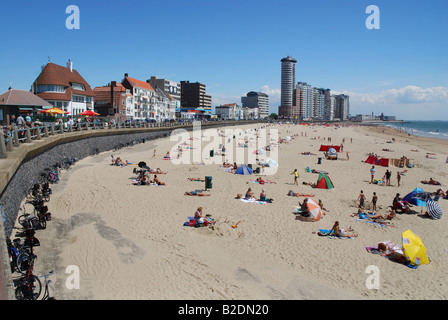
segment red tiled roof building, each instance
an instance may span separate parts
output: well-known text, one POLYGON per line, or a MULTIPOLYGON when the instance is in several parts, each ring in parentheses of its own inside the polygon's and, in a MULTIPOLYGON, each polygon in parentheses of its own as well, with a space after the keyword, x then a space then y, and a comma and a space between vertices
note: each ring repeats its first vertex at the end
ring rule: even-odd
POLYGON ((87 110, 93 110, 94 93, 87 81, 81 76, 77 70, 73 69, 73 63, 69 60, 66 67, 61 66, 53 63, 49 63, 43 67, 41 72, 32 85, 32 92, 41 98, 49 102, 56 107, 68 112, 72 115, 76 115, 87 110))

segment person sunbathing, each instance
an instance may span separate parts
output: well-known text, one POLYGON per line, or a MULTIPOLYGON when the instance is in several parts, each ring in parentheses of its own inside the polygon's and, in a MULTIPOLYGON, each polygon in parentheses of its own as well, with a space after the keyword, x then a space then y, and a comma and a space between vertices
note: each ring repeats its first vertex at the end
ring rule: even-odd
POLYGON ((189 192, 185 192, 185 195, 192 196, 196 196, 200 197, 205 196, 211 196, 211 194, 205 194, 201 192, 196 191, 193 191, 189 192))
POLYGON ((247 190, 244 198, 247 199, 255 199, 254 193, 252 192, 251 188, 247 188, 249 189, 247 190))
POLYGON ((301 184, 306 185, 308 185, 313 187, 314 188, 315 188, 317 184, 316 183, 308 182, 304 182, 301 184))
POLYGON ((333 231, 334 235, 334 236, 341 237, 356 237, 359 236, 355 233, 353 233, 351 227, 349 229, 345 230, 346 229, 341 229, 339 225, 339 221, 335 221, 335 223, 332 228, 330 232, 330 235, 333 231))
POLYGON ((261 184, 276 184, 276 182, 268 180, 265 180, 261 178, 256 178, 255 182, 257 182, 261 184))
POLYGON ((308 194, 298 193, 290 192, 289 195, 296 197, 313 197, 316 195, 312 194, 308 194))
POLYGON ((435 196, 438 197, 446 198, 446 194, 444 193, 442 189, 438 189, 435 193, 435 196))
POLYGON ((319 199, 318 204, 320 207, 322 211, 330 212, 329 211, 329 209, 328 211, 325 207, 324 209, 323 203, 321 199, 319 199))
POLYGON ((194 181, 205 182, 205 179, 199 178, 186 178, 190 181, 194 181))
POLYGON ((122 160, 121 157, 117 157, 115 161, 115 165, 120 166, 125 166, 125 164, 122 160))
POLYGON ((161 182, 157 177, 157 175, 154 175, 154 178, 152 182, 155 184, 160 185, 166 185, 166 184, 165 182, 161 182))
POLYGON ((257 201, 269 202, 267 203, 272 203, 273 199, 271 198, 267 198, 266 195, 265 191, 263 188, 262 191, 260 194, 259 200, 257 201))
POLYGON ((161 174, 167 174, 167 172, 163 172, 160 168, 155 169, 157 170, 152 170, 151 168, 150 173, 156 174, 154 173, 161 174))
POLYGON ((407 213, 411 211, 410 207, 402 201, 400 200, 401 201, 396 201, 393 205, 393 210, 397 211, 400 210, 402 214, 403 213, 407 213))
POLYGON ((441 185, 441 183, 431 178, 427 181, 423 180, 422 182, 421 180, 421 183, 426 184, 437 185, 441 185))
POLYGON ((315 174, 320 173, 327 174, 329 173, 321 170, 319 170, 311 169, 311 173, 317 173, 315 174))

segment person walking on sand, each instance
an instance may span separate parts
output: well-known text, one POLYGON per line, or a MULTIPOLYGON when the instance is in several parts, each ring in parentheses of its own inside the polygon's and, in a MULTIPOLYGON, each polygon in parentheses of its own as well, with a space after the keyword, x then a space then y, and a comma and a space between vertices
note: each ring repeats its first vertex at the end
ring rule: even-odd
POLYGON ((362 191, 361 189, 360 194, 358 198, 360 207, 363 208, 364 208, 365 199, 365 195, 363 193, 363 189, 362 191))
POLYGON ((297 185, 298 185, 298 179, 299 175, 297 169, 294 169, 293 173, 290 173, 294 175, 294 184, 297 185))
POLYGON ((392 172, 388 170, 387 169, 385 175, 386 185, 389 186, 390 186, 390 180, 392 172))
POLYGON ((377 209, 376 205, 378 197, 377 199, 377 197, 376 192, 373 192, 372 203, 372 211, 374 211, 374 213, 377 209))
POLYGON ((400 184, 401 176, 399 172, 397 172, 397 184, 399 188, 400 186, 400 184))
POLYGON ((155 148, 153 154, 152 158, 156 158, 156 150, 155 148))
POLYGON ((372 168, 370 170, 371 179, 370 183, 373 183, 375 172, 375 168, 373 165, 372 168))

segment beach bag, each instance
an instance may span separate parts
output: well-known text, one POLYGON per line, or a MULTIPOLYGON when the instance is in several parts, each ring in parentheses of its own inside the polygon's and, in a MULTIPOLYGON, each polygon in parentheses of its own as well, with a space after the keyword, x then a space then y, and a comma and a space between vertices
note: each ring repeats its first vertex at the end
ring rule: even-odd
POLYGON ((189 226, 193 227, 194 225, 195 227, 196 221, 193 219, 189 221, 189 226))

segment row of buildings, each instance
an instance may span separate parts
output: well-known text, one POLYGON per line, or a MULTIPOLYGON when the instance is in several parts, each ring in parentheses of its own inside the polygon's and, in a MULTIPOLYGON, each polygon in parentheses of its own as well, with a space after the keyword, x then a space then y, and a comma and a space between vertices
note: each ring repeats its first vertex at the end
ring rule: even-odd
MULTIPOLYGON (((9 124, 11 115, 19 113, 31 113, 38 109, 47 109, 53 106, 65 111, 69 115, 76 116, 87 110, 92 110, 104 117, 114 118, 118 122, 123 122, 127 120, 147 120, 159 122, 168 121, 176 119, 209 118, 216 117, 226 119, 257 119, 268 116, 269 101, 267 95, 259 93, 250 92, 246 97, 242 97, 244 107, 234 106, 233 116, 219 112, 212 114, 212 97, 206 93, 206 85, 198 82, 183 81, 177 82, 152 76, 146 81, 132 78, 126 72, 121 81, 111 81, 106 85, 92 88, 74 67, 70 59, 65 67, 49 62, 41 67, 41 71, 31 86, 30 92, 10 89, 4 96, 3 101, 0 101, 0 123, 9 124), (16 99, 11 99, 12 96, 22 98, 16 99), (26 103, 32 99, 33 103, 26 103)), ((216 110, 223 110, 231 106, 218 106, 216 110)))
POLYGON ((284 118, 302 120, 323 120, 327 121, 342 120, 348 120, 350 116, 349 96, 344 94, 332 95, 330 89, 315 87, 305 82, 296 82, 296 66, 297 60, 289 56, 281 59, 281 104, 279 107, 279 117, 284 118))
POLYGON ((223 104, 215 107, 215 115, 219 118, 225 120, 239 120, 243 119, 248 120, 253 120, 264 119, 269 117, 269 96, 263 92, 259 92, 251 91, 241 98, 241 106, 236 103, 227 104, 223 104))

